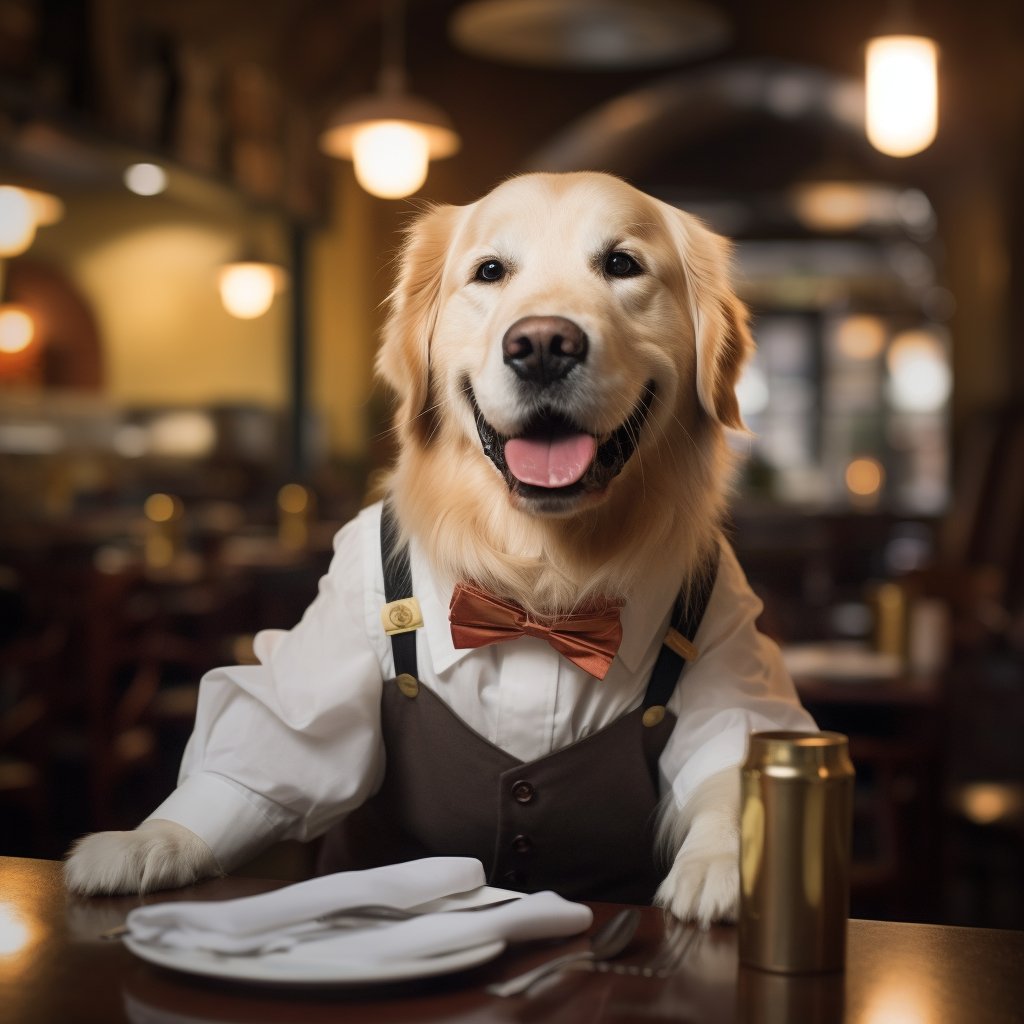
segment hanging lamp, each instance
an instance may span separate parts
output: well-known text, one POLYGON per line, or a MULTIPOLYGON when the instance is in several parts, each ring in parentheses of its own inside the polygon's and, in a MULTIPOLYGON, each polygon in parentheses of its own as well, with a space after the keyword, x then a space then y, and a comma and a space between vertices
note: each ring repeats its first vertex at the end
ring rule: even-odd
POLYGON ((383 23, 382 64, 376 93, 351 100, 332 115, 320 137, 320 148, 330 156, 353 160, 356 178, 365 190, 381 198, 402 198, 418 190, 426 179, 430 160, 451 156, 460 148, 460 139, 446 114, 434 104, 408 93, 404 61, 403 0, 390 0, 383 23))
POLYGON ((934 40, 917 32, 912 22, 908 2, 896 2, 887 25, 867 43, 865 57, 866 131, 869 142, 880 152, 897 157, 912 156, 926 149, 936 137, 938 125, 938 47, 934 40))
POLYGON ((277 295, 288 285, 288 275, 283 267, 262 257, 251 245, 234 259, 222 265, 218 272, 218 288, 223 306, 230 315, 240 319, 254 319, 260 317, 269 309, 277 295))

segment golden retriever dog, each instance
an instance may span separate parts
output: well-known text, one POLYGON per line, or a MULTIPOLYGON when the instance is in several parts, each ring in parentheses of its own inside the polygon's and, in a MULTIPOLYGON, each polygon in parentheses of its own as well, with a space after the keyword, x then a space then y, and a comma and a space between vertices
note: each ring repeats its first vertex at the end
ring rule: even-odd
MULTIPOLYGON (((419 215, 407 234, 376 369, 398 398, 394 423, 399 451, 386 488, 402 538, 417 546, 439 581, 467 581, 518 606, 541 623, 601 602, 629 606, 653 578, 670 575, 684 591, 721 540, 720 524, 733 470, 726 430, 744 430, 734 389, 752 347, 746 312, 730 284, 730 245, 694 218, 606 174, 574 173, 516 176, 468 207, 437 206, 419 215)), ((733 919, 738 901, 738 769, 742 746, 708 764, 681 804, 664 779, 659 838, 672 855, 655 900, 682 918, 733 919)), ((103 833, 80 840, 66 864, 67 885, 82 893, 149 890, 181 885, 231 866, 181 823, 156 817, 128 833, 103 833)), ((755 707, 744 727, 792 728, 806 722, 773 646, 752 625, 759 607, 738 573, 742 619, 709 639, 709 652, 727 649, 745 677, 738 703, 755 707)), ((726 662, 717 662, 720 679, 699 684, 728 690, 726 662)), ((246 845, 251 850, 276 837, 269 831, 246 845)), ((730 596, 716 596, 722 615, 730 615, 730 596)), ((686 731, 685 715, 673 728, 686 731)))

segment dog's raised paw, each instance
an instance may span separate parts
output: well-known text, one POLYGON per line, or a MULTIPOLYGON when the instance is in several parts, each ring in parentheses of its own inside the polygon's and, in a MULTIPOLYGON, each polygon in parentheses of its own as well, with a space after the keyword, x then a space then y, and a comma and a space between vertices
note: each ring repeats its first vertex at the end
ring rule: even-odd
POLYGON ((737 858, 732 854, 688 854, 684 847, 677 857, 669 873, 657 891, 655 902, 682 920, 695 921, 705 928, 713 922, 728 922, 736 920, 739 898, 739 874, 737 858))
POLYGON ((64 866, 65 885, 69 890, 83 895, 104 894, 135 894, 188 885, 204 877, 219 874, 220 870, 210 848, 190 830, 170 821, 151 820, 132 831, 108 831, 85 836, 72 847, 64 866))

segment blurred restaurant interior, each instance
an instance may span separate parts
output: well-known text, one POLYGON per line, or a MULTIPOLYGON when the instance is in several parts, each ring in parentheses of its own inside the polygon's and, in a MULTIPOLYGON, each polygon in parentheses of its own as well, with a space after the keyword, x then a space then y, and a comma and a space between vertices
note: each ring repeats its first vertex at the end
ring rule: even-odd
MULTIPOLYGON (((741 404, 751 430, 728 532, 765 607, 762 627, 782 644, 804 699, 821 726, 848 733, 858 771, 852 908, 854 916, 1024 928, 1024 311, 1024 138, 1024 5, 1007 0, 819 4, 806 0, 119 0, 0 0, 0 853, 55 858, 84 830, 134 826, 173 784, 204 669, 250 658, 253 632, 296 622, 329 562, 333 532, 364 503, 389 455, 387 398, 371 377, 376 338, 402 227, 423 201, 468 203, 517 170, 604 169, 696 214, 736 241, 739 289, 753 311, 759 350, 740 383, 741 404), (923 150, 903 157, 879 150, 865 135, 865 45, 894 27, 938 44, 938 132, 923 150), (350 161, 355 103, 418 110, 434 132, 426 180, 405 200, 370 194, 350 161)), ((285 849, 251 871, 301 871, 305 852, 285 849)))

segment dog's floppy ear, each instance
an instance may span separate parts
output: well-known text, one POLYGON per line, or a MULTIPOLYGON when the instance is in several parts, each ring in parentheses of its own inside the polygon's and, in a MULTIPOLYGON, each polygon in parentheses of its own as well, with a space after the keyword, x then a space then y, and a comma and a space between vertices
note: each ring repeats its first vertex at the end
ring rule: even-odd
POLYGON ((707 412, 724 426, 745 431, 736 394, 736 386, 743 366, 755 348, 749 329, 749 315, 745 306, 734 293, 731 282, 732 246, 727 240, 709 230, 697 218, 669 206, 668 212, 680 257, 688 295, 689 310, 694 327, 697 359, 697 389, 699 400, 707 412))
POLYGON ((400 401, 396 419, 398 425, 414 428, 424 439, 430 434, 430 426, 422 415, 428 407, 430 382, 430 344, 440 304, 441 281, 450 241, 460 208, 452 206, 436 206, 419 216, 407 231, 400 258, 397 282, 388 299, 389 308, 376 361, 376 373, 395 391, 400 401))

